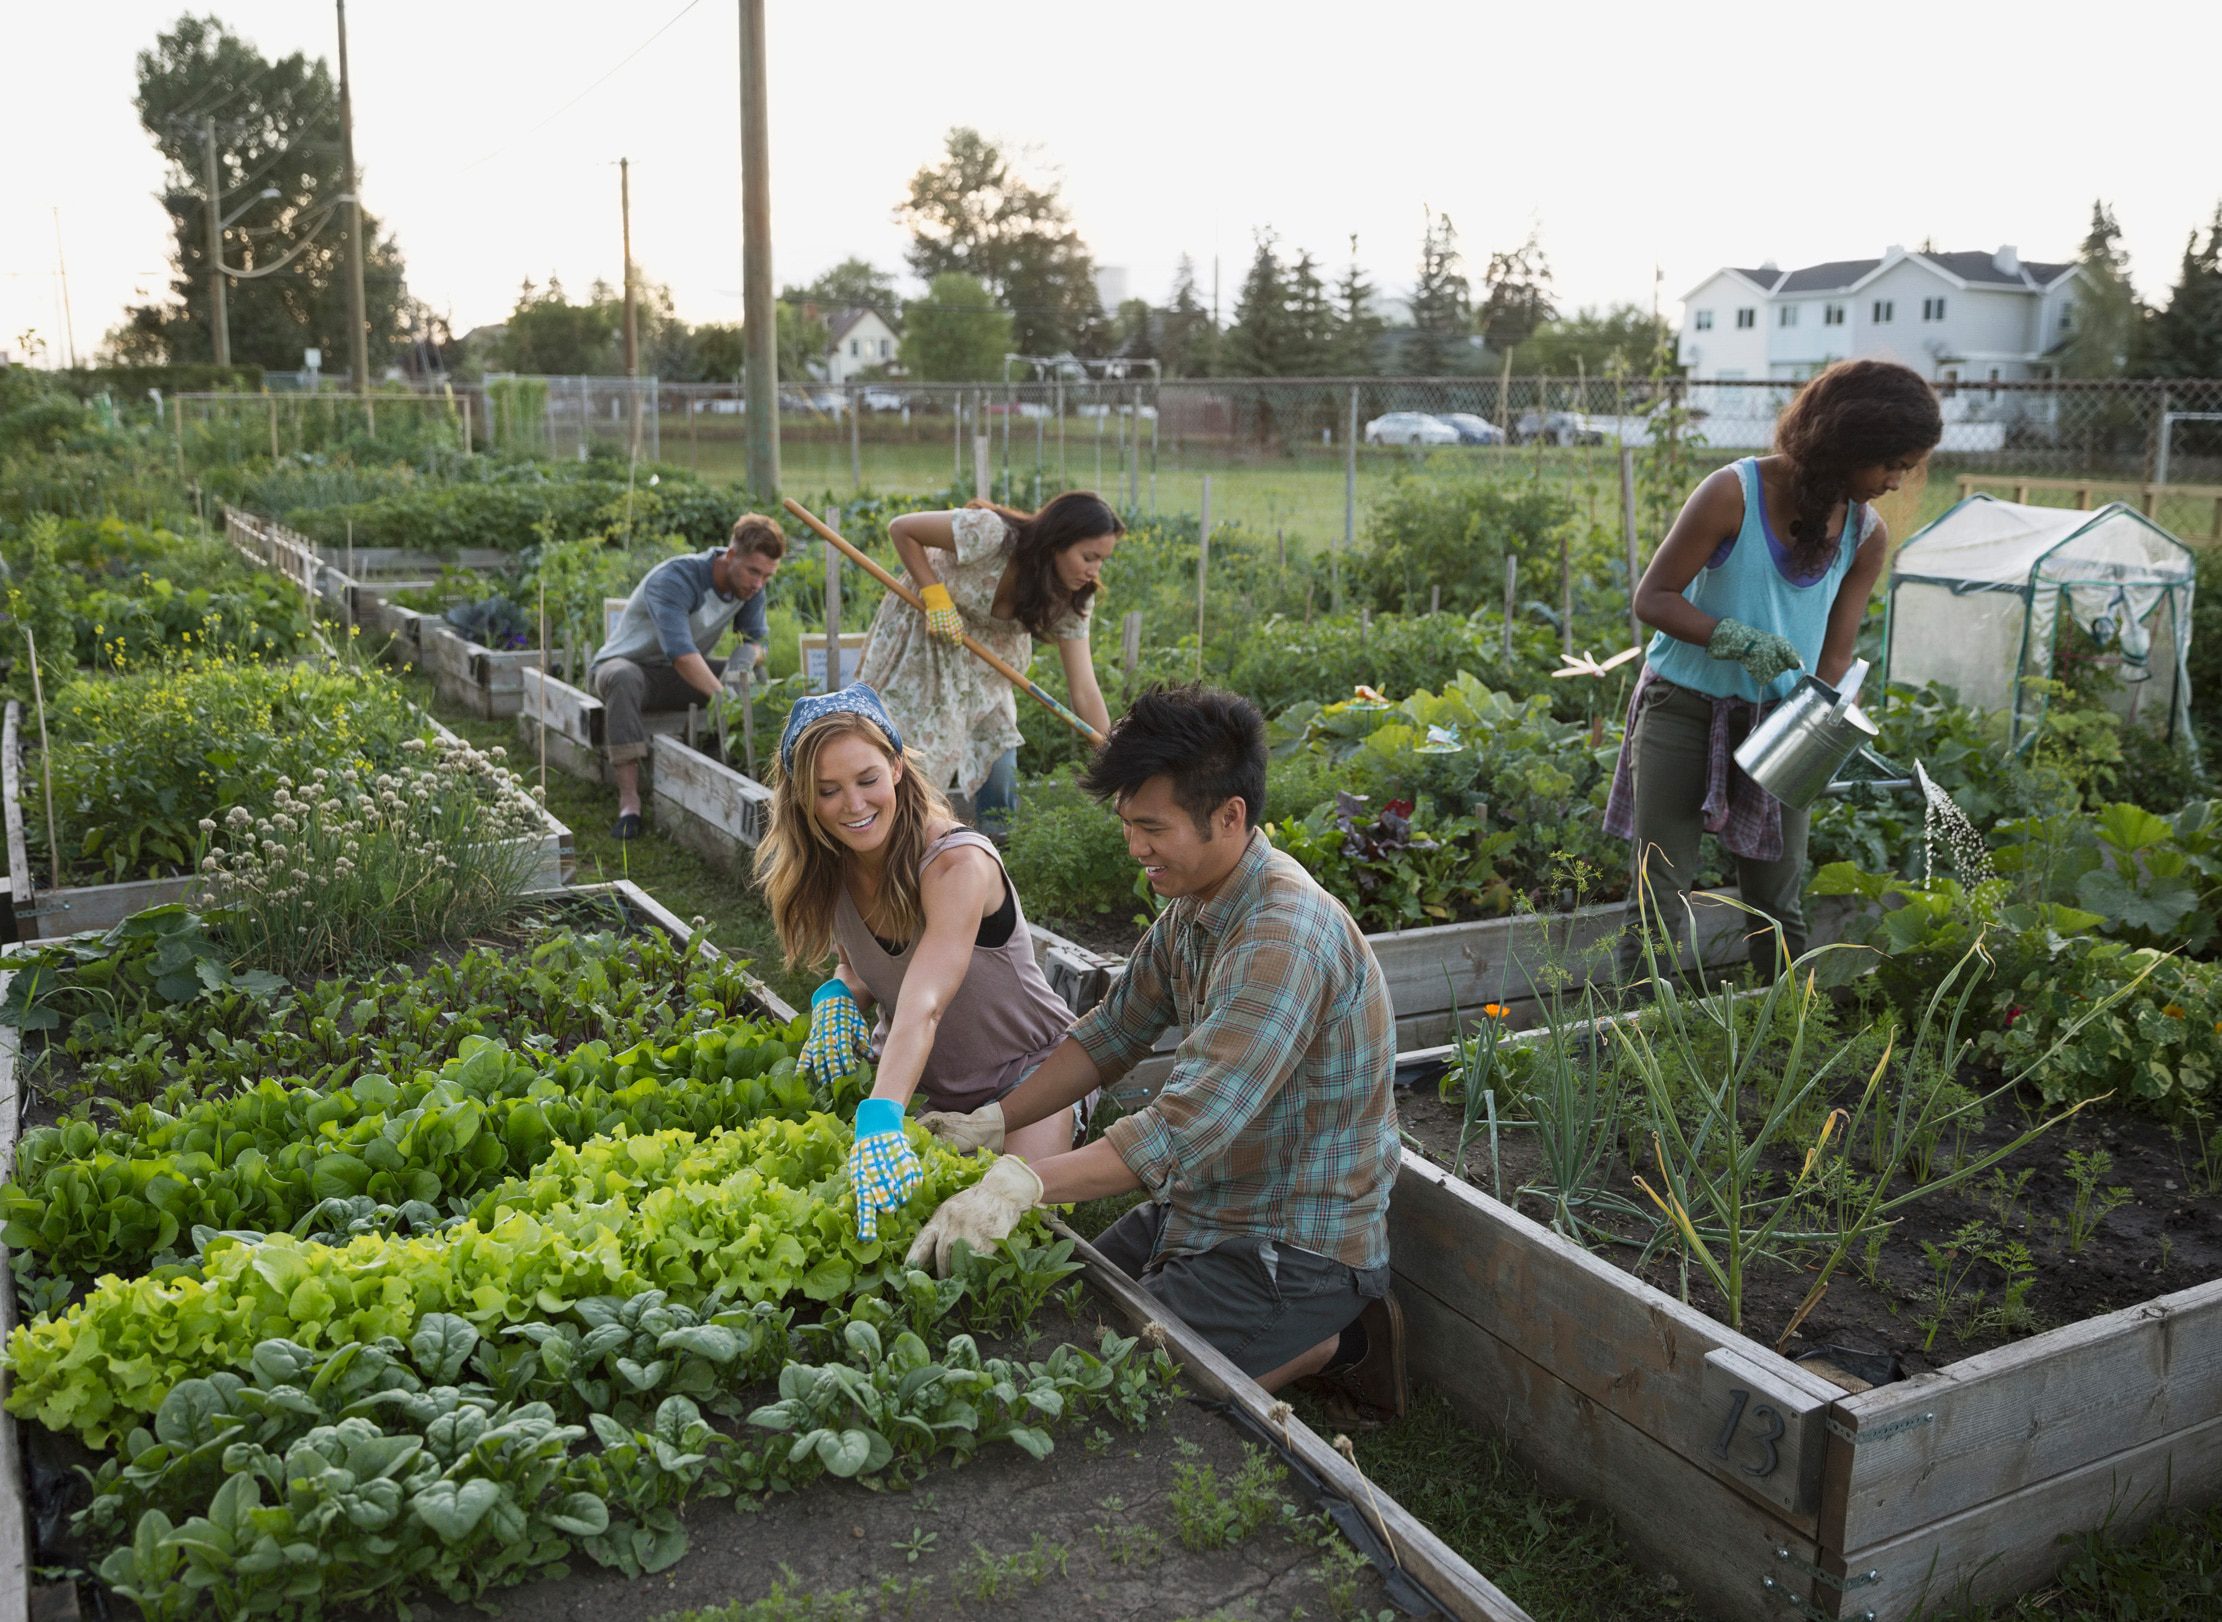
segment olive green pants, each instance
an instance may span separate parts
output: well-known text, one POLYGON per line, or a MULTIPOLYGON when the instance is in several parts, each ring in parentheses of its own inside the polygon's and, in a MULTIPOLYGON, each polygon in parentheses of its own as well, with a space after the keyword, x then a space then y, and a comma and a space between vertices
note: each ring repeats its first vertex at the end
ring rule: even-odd
MULTIPOLYGON (((1643 695, 1630 748, 1634 814, 1632 898, 1639 882, 1650 887, 1652 924, 1686 947, 1692 923, 1685 899, 1699 873, 1712 701, 1704 695, 1655 679, 1643 695)), ((1780 923, 1791 957, 1800 956, 1808 944, 1802 897, 1810 813, 1785 806, 1781 809, 1782 855, 1771 862, 1732 858, 1742 900, 1780 923)), ((1772 933, 1753 918, 1750 959, 1763 977, 1771 978, 1780 968, 1772 933)), ((1645 972, 1640 936, 1633 927, 1622 937, 1620 963, 1625 978, 1633 979, 1645 972)))

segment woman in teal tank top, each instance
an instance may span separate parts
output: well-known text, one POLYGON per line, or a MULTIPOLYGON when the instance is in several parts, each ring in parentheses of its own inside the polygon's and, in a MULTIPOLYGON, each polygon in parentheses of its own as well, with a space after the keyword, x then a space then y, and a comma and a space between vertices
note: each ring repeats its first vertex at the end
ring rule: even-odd
MULTIPOLYGON (((1779 921, 1793 957, 1806 948, 1802 893, 1809 819, 1763 791, 1732 762, 1732 751, 1766 707, 1788 695, 1803 670, 1835 683, 1852 662, 1856 635, 1887 555, 1888 532, 1870 504, 1899 487, 1941 439, 1941 416, 1931 387, 1911 369, 1885 361, 1853 361, 1834 365, 1804 386, 1777 420, 1774 454, 1744 459, 1709 475, 1692 493, 1636 588, 1635 611, 1655 631, 1630 708, 1604 827, 1632 840, 1636 877, 1650 888, 1658 927, 1686 938, 1685 897, 1697 873, 1702 835, 1715 833, 1734 860, 1742 899, 1779 921)), ((1751 958, 1764 975, 1778 967, 1771 932, 1754 936, 1751 958)), ((1641 940, 1630 930, 1621 959, 1631 977, 1642 963, 1641 940)))

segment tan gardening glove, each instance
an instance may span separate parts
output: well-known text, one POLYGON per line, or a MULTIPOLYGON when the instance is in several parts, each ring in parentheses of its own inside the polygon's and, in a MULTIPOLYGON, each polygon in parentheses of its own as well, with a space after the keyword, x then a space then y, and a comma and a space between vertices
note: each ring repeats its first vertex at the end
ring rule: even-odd
POLYGON ((1045 1187, 1033 1169, 1016 1156, 1004 1155, 995 1159, 979 1182, 947 1199, 931 1216, 906 1254, 906 1267, 931 1269, 937 1277, 948 1276, 956 1242, 962 1240, 976 1252, 984 1253, 1007 1238, 1024 1216, 1042 1202, 1045 1187))
POLYGON ((999 1102, 991 1102, 971 1112, 928 1111, 919 1118, 919 1123, 943 1143, 959 1153, 970 1153, 984 1149, 1000 1155, 1004 1147, 1006 1128, 1004 1116, 999 1102))

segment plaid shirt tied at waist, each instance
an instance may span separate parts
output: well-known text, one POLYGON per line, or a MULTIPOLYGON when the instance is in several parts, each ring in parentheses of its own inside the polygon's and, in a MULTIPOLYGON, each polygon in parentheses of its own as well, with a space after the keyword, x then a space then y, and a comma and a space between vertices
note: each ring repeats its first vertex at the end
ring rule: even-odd
MULTIPOLYGON (((1705 831, 1715 835, 1733 856, 1752 861, 1776 861, 1783 855, 1782 804, 1733 762, 1733 752, 1774 705, 1759 705, 1744 699, 1699 694, 1712 705, 1707 747, 1707 793, 1701 809, 1705 831)), ((1648 663, 1632 692, 1603 823, 1606 834, 1631 840, 1635 834, 1632 758, 1639 712, 1646 692, 1658 678, 1648 663)))

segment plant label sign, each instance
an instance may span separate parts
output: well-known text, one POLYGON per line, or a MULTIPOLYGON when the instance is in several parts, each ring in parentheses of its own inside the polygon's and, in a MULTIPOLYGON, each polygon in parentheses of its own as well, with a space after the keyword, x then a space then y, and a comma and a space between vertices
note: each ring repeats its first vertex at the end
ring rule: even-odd
MULTIPOLYGON (((801 639, 802 667, 811 692, 828 691, 826 680, 827 654, 826 637, 821 633, 805 632, 801 639)), ((839 662, 834 687, 846 686, 854 681, 870 632, 840 632, 839 639, 839 662)))
POLYGON ((1685 1455, 1757 1499, 1803 1518, 1818 1508, 1825 1443, 1823 1424, 1827 1403, 1725 1346, 1706 1354, 1699 1413, 1693 1418, 1685 1455))

